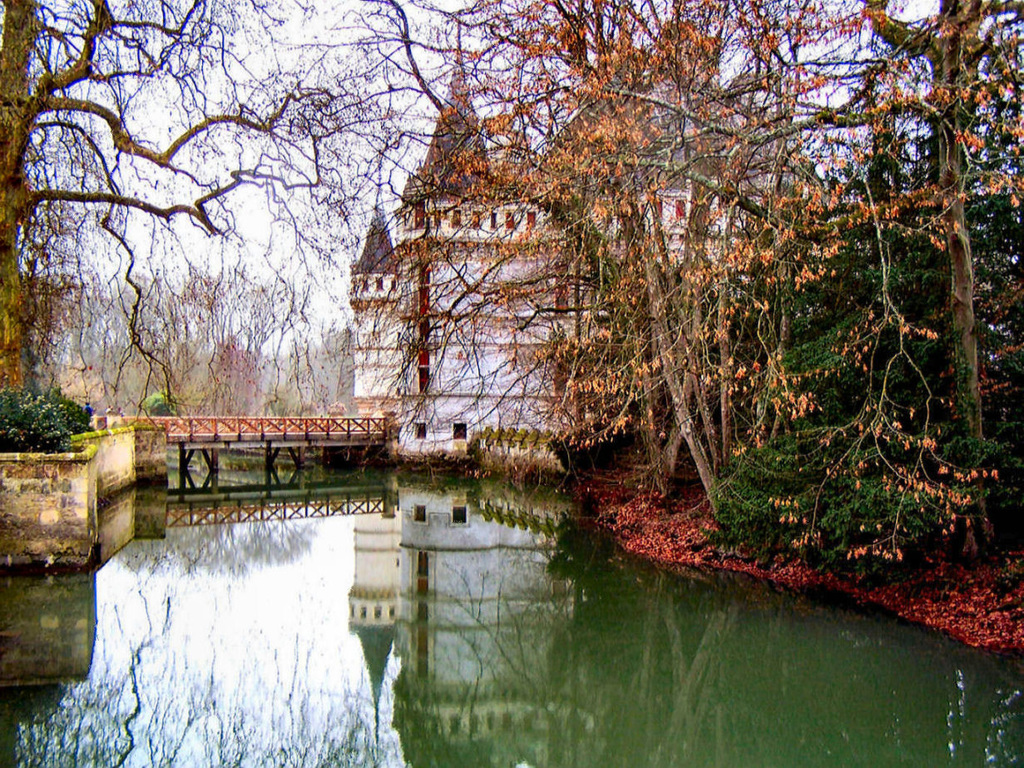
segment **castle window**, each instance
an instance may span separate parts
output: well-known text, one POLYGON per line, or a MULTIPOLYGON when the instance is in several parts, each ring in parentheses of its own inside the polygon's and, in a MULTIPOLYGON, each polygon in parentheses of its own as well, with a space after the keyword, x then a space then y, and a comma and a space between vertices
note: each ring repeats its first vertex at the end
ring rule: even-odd
POLYGON ((414 505, 413 517, 414 521, 419 522, 426 522, 426 509, 425 505, 414 505))
POLYGON ((481 225, 482 217, 480 211, 475 211, 472 215, 471 224, 474 229, 480 229, 481 225))
POLYGON ((419 310, 421 315, 428 314, 430 307, 430 297, 429 286, 431 274, 429 268, 424 267, 420 269, 418 290, 419 296, 419 310))
POLYGON ((466 423, 453 423, 453 440, 466 440, 468 432, 466 423))
POLYGON ((376 287, 378 291, 383 291, 384 287, 384 277, 378 277, 376 281, 376 287))
POLYGON ((675 215, 678 220, 681 220, 685 218, 685 202, 681 199, 677 199, 675 202, 675 215))
POLYGON ((457 209, 452 212, 451 219, 451 223, 452 227, 458 229, 461 225, 461 212, 457 209))
POLYGON ((425 440, 427 437, 427 424, 424 422, 420 422, 415 424, 415 435, 416 439, 421 440, 425 440))
POLYGON ((382 608, 379 604, 374 607, 374 619, 381 619, 382 615, 382 608))
POLYGON ((426 221, 425 203, 417 203, 414 209, 414 229, 420 229, 424 228, 426 221))
POLYGON ((419 379, 418 384, 420 394, 426 393, 429 386, 430 375, 428 366, 420 366, 418 371, 419 379))
POLYGON ((467 524, 467 506, 453 506, 452 511, 452 523, 464 525, 467 524))
POLYGON ((515 229, 515 216, 513 212, 509 211, 505 213, 505 228, 507 231, 511 231, 515 229))
POLYGON ((536 212, 530 210, 527 214, 527 227, 532 230, 536 225, 536 212))
POLYGON ((496 211, 491 211, 490 216, 490 228, 493 230, 497 230, 498 226, 498 217, 496 211))
POLYGON ((429 557, 428 553, 424 551, 417 552, 417 576, 425 578, 429 576, 429 557))

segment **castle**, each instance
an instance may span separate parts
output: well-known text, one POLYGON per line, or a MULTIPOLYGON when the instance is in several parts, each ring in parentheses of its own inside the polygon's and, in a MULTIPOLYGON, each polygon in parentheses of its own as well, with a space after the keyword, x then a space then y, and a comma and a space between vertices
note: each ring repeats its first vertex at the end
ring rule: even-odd
MULTIPOLYGON (((582 281, 574 276, 564 249, 565 231, 546 209, 532 203, 530 182, 525 172, 517 179, 518 140, 487 138, 456 72, 449 101, 440 112, 425 159, 405 187, 394 221, 394 242, 382 212, 377 211, 352 275, 352 304, 355 314, 354 351, 354 403, 360 414, 392 414, 399 426, 398 450, 403 454, 463 453, 476 436, 519 434, 538 436, 532 445, 580 420, 565 390, 566 373, 551 355, 553 341, 594 332, 601 308, 584 309, 582 281)), ((693 222, 709 212, 695 209, 685 188, 661 188, 645 203, 648 220, 662 239, 669 263, 680 265, 693 222)), ((587 131, 603 119, 600 109, 579 117, 570 131, 587 131)))
POLYGON ((480 172, 495 156, 484 145, 476 116, 456 81, 450 103, 439 115, 425 160, 406 185, 396 217, 394 242, 382 211, 376 211, 361 254, 352 269, 354 405, 360 415, 390 415, 399 423, 398 449, 405 454, 464 453, 474 436, 499 430, 516 430, 535 435, 554 428, 551 406, 558 396, 558 379, 541 352, 562 321, 545 316, 545 309, 565 301, 564 290, 548 272, 557 249, 544 211, 517 201, 483 198, 474 192, 480 172))

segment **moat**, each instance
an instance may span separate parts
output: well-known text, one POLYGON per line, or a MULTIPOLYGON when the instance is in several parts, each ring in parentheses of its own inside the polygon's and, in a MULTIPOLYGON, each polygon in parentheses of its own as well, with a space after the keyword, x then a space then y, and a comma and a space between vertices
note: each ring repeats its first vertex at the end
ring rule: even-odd
POLYGON ((218 488, 188 490, 137 489, 104 510, 103 566, 93 573, 0 579, 0 764, 22 766, 315 766, 319 765, 428 766, 1012 766, 1024 762, 1024 663, 968 649, 925 630, 783 594, 745 578, 703 574, 684 579, 635 564, 569 524, 572 500, 548 489, 518 489, 493 481, 315 469, 262 488, 263 475, 222 469, 218 488))

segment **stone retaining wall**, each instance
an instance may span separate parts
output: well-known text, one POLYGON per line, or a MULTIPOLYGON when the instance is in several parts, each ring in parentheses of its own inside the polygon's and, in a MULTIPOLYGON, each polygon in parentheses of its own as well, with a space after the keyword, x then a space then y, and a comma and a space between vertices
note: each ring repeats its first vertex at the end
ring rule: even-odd
POLYGON ((118 429, 98 431, 74 436, 71 443, 75 446, 95 446, 96 450, 94 461, 96 468, 97 496, 104 499, 122 489, 134 484, 136 478, 135 471, 135 433, 133 428, 124 427, 118 429))
POLYGON ((80 450, 61 454, 17 453, 0 454, 0 566, 61 567, 83 567, 92 561, 97 540, 97 467, 94 460, 98 450, 95 445, 83 445, 80 450))
POLYGON ((166 453, 164 431, 145 427, 126 426, 72 437, 73 451, 61 454, 0 454, 0 567, 61 568, 84 568, 95 563, 100 536, 97 520, 97 501, 135 484, 138 479, 153 479, 166 475, 166 453))
POLYGON ((167 449, 166 434, 163 428, 149 424, 137 423, 134 426, 135 446, 134 450, 136 481, 144 481, 167 480, 167 449))

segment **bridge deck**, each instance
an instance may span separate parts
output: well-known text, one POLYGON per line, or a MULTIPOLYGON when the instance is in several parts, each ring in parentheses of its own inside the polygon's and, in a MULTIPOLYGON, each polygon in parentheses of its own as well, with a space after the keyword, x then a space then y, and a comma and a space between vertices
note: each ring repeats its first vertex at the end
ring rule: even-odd
POLYGON ((166 417, 153 420, 164 426, 167 442, 190 447, 217 446, 223 447, 236 444, 254 445, 275 443, 296 446, 359 446, 386 445, 391 431, 391 422, 388 418, 366 417, 166 417))

